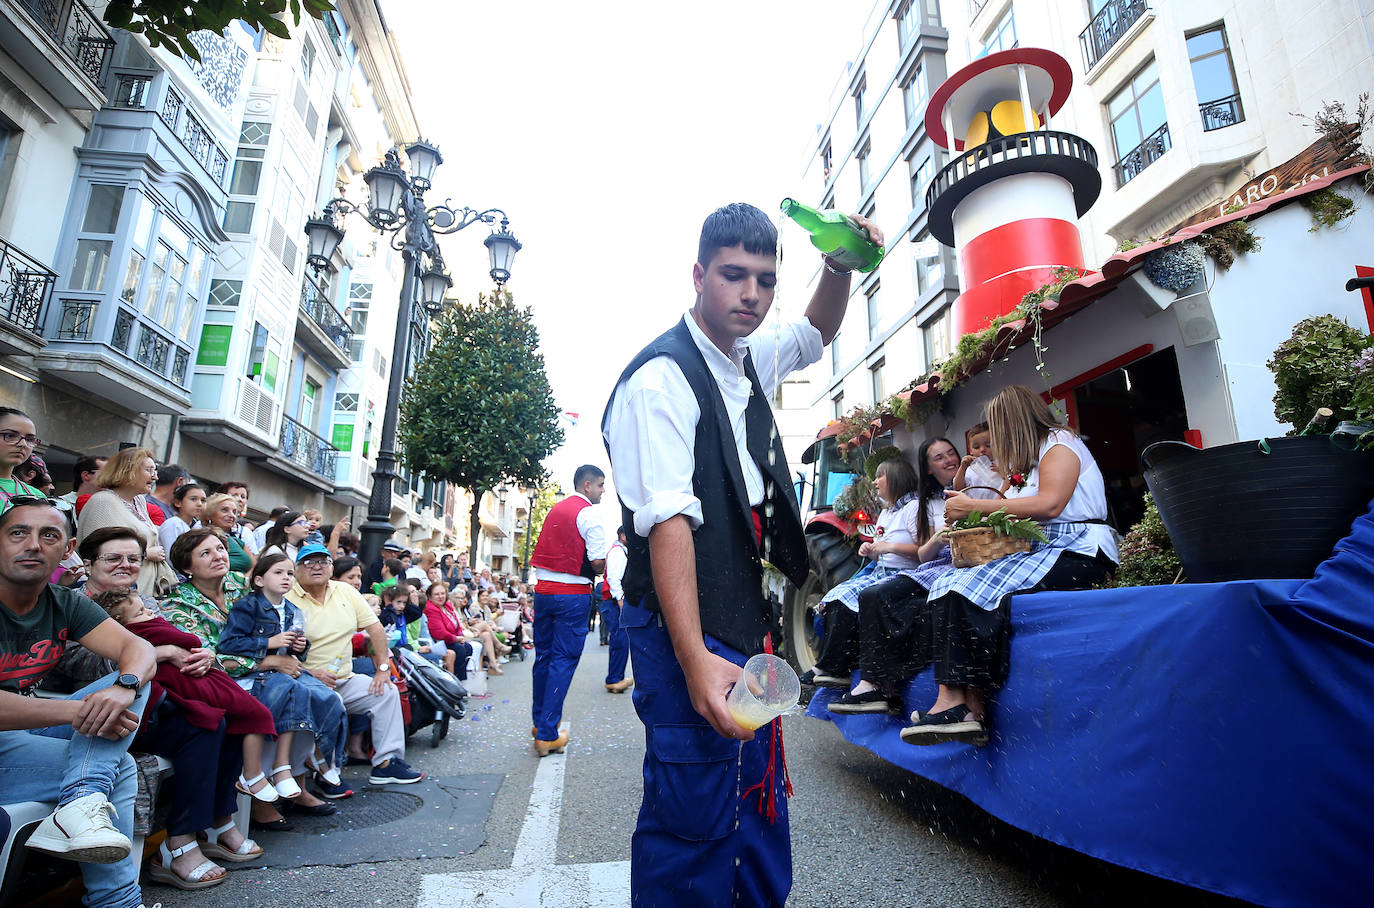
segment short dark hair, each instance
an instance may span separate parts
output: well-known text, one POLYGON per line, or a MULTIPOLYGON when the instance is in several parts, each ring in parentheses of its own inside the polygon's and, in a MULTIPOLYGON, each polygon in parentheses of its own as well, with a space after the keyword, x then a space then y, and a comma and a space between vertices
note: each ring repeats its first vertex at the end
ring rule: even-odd
MULTIPOLYGON (((63 511, 62 507, 56 504, 46 504, 36 501, 22 501, 13 505, 0 512, 0 530, 7 526, 12 513, 20 507, 35 507, 42 506, 51 507, 64 515, 64 527, 68 540, 74 534, 72 519, 70 511, 63 511)), ((14 495, 13 499, 27 498, 32 496, 14 495)))
POLYGON ((242 488, 251 494, 248 484, 242 481, 233 480, 222 483, 217 492, 228 494, 231 489, 238 488, 242 488))
POLYGON ((73 467, 72 484, 74 492, 81 485, 83 472, 97 473, 100 468, 100 461, 109 459, 102 456, 84 455, 75 461, 73 467))
POLYGON ((208 525, 188 530, 179 536, 174 542, 168 554, 168 559, 175 570, 184 575, 188 574, 193 551, 210 537, 215 537, 228 548, 227 538, 223 531, 208 525))
POLYGON ((622 525, 618 526, 616 532, 617 536, 626 535, 625 527, 622 525))
POLYGON ((359 566, 361 562, 357 558, 349 556, 343 556, 334 559, 333 566, 333 579, 339 579, 354 568, 359 566))
POLYGON ((289 506, 284 505, 280 505, 271 509, 268 516, 268 520, 274 520, 290 510, 289 506))
POLYGON ((383 588, 380 592, 380 597, 383 602, 389 602, 395 599, 409 596, 411 587, 407 584, 398 583, 394 585, 383 588))
POLYGON ((593 480, 599 478, 604 477, 604 471, 600 468, 591 464, 584 464, 575 471, 573 483, 574 490, 578 489, 583 483, 589 479, 593 480))
POLYGON ((384 560, 383 565, 390 573, 392 577, 398 578, 405 572, 405 567, 399 558, 390 558, 384 560))
POLYGON ((360 539, 359 535, 351 532, 340 533, 338 540, 338 546, 345 551, 356 552, 360 543, 360 539))
POLYGON ((989 433, 989 427, 987 422, 980 422, 969 428, 967 435, 970 438, 975 435, 985 433, 989 433))
POLYGON ((704 267, 708 266, 718 249, 742 245, 748 253, 776 256, 778 230, 771 219, 761 210, 751 204, 736 202, 717 209, 704 220, 700 237, 697 261, 704 267))
POLYGON ((103 545, 109 542, 124 539, 134 540, 139 546, 140 554, 146 555, 147 544, 142 534, 128 526, 108 526, 94 530, 79 543, 77 550, 79 557, 84 561, 91 562, 97 557, 103 545))
POLYGON ((156 486, 162 486, 169 485, 180 479, 190 480, 190 473, 182 466, 175 464, 166 464, 158 467, 157 471, 156 486))

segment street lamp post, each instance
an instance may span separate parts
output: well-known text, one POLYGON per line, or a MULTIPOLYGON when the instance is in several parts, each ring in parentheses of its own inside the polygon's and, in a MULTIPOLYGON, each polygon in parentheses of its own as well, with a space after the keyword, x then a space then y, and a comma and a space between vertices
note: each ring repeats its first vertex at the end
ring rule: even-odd
POLYGON ((531 490, 528 497, 529 505, 526 518, 523 569, 527 583, 532 580, 529 563, 533 512, 538 496, 538 488, 531 490))
POLYGON ((479 222, 498 225, 485 240, 491 263, 490 275, 500 288, 509 279, 512 259, 522 246, 510 231, 508 217, 501 209, 454 208, 449 201, 426 208, 423 194, 431 187, 434 171, 443 160, 437 146, 420 139, 406 147, 411 172, 402 168, 397 149, 387 151, 384 162, 364 175, 370 198, 366 209, 340 197, 329 202, 321 215, 308 221, 305 228, 309 244, 308 261, 317 267, 326 267, 344 234, 341 220, 350 213, 359 213, 374 229, 391 234, 391 247, 401 252, 405 269, 399 300, 389 382, 367 519, 360 528, 360 556, 366 566, 380 557, 382 544, 392 535, 391 507, 393 483, 396 473, 395 441, 401 388, 406 376, 412 325, 426 317, 416 312, 417 289, 424 310, 430 317, 443 311, 444 296, 453 282, 445 270, 436 235, 452 234, 479 222))

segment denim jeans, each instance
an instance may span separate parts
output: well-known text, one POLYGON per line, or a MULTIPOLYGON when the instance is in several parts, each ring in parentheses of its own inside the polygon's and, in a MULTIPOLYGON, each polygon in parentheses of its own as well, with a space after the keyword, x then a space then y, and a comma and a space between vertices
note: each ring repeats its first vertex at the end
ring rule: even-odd
POLYGON ((335 692, 309 673, 303 672, 296 680, 281 672, 262 672, 250 692, 272 712, 278 732, 294 731, 313 736, 326 760, 336 767, 343 766, 345 735, 345 710, 342 702, 335 692))
MULTIPOLYGON (((104 794, 116 808, 115 826, 132 840, 137 775, 135 763, 127 752, 133 736, 116 741, 76 733, 70 724, 33 729, 0 731, 0 795, 6 803, 30 801, 67 803, 92 793, 104 794)), ((139 863, 132 854, 122 861, 110 864, 80 863, 80 867, 87 892, 82 902, 94 908, 135 908, 143 902, 138 884, 139 863)), ((113 672, 64 699, 76 700, 112 685, 119 675, 113 672)), ((129 709, 140 717, 147 702, 148 687, 142 687, 129 709)))

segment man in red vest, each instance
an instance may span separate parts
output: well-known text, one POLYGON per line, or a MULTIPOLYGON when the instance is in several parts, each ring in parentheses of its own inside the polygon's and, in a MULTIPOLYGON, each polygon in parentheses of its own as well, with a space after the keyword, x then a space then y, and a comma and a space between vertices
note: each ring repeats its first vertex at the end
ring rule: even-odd
POLYGON ((574 493, 555 504, 546 515, 530 561, 535 568, 534 635, 536 658, 533 668, 532 714, 535 752, 541 757, 564 750, 569 737, 559 729, 563 704, 584 647, 593 578, 604 570, 606 552, 605 531, 590 510, 604 495, 605 472, 593 465, 583 465, 574 473, 574 493))

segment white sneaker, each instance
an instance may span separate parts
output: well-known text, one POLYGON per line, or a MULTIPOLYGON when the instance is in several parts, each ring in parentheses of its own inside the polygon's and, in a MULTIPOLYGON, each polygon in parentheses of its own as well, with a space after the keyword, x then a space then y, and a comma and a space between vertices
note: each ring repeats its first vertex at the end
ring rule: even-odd
POLYGON ((29 848, 73 861, 95 863, 116 863, 128 857, 132 847, 130 839, 122 834, 112 823, 111 816, 118 816, 114 805, 102 794, 93 793, 79 798, 58 808, 39 825, 26 844, 29 848))
POLYGON ((510 660, 508 656, 503 655, 498 657, 498 664, 507 664, 510 660))

